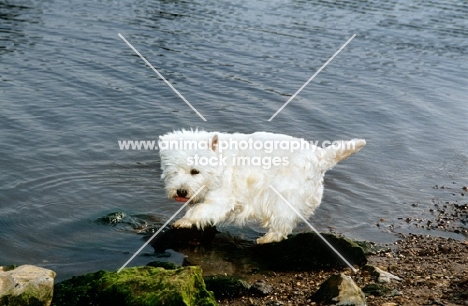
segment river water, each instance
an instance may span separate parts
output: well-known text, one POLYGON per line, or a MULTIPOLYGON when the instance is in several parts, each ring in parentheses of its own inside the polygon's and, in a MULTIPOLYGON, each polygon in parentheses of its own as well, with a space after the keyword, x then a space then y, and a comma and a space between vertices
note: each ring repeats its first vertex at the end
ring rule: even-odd
MULTIPOLYGON (((398 220, 405 217, 421 215, 430 208, 432 199, 442 196, 434 185, 445 185, 457 190, 468 183, 468 5, 455 1, 238 1, 115 1, 52 1, 0 1, 0 264, 36 264, 58 271, 58 279, 100 269, 117 270, 144 242, 131 228, 106 226, 93 221, 111 212, 121 211, 150 223, 156 220, 164 223, 181 205, 166 199, 160 177, 158 152, 154 150, 119 150, 118 140, 156 140, 158 136, 174 129, 187 128, 249 133, 263 131, 283 133, 315 141, 358 138, 367 139, 367 147, 326 174, 324 200, 311 221, 319 231, 333 230, 356 239, 390 242, 396 238, 391 229, 404 232, 417 230, 398 220), (119 32, 166 77, 207 120, 203 121, 118 37, 119 32), (316 78, 271 121, 267 121, 353 34, 357 35, 316 78)), ((248 226, 236 232, 248 239, 254 239, 261 234, 256 226, 248 226)), ((130 265, 145 264, 152 251, 148 246, 130 265)), ((429 233, 463 239, 463 235, 432 231, 429 233)))

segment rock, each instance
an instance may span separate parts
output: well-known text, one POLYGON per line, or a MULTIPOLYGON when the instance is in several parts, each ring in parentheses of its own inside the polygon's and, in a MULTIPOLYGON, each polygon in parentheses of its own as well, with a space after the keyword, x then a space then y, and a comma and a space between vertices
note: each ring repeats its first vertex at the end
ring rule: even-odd
POLYGON ((362 290, 366 295, 383 296, 385 296, 391 292, 391 288, 390 290, 388 287, 378 284, 367 284, 362 290))
POLYGON ((323 282, 320 287, 311 297, 312 300, 317 302, 334 303, 338 306, 338 305, 361 306, 366 306, 366 299, 364 294, 360 288, 355 283, 350 276, 347 276, 342 273, 333 275, 323 282))
POLYGON ((252 293, 257 294, 263 295, 267 295, 273 292, 273 287, 270 285, 265 282, 267 281, 262 280, 258 280, 250 288, 252 293))
POLYGON ((384 303, 380 306, 398 306, 398 304, 396 303, 391 302, 387 302, 385 303, 384 303))
POLYGON ((112 227, 118 226, 124 229, 131 230, 140 230, 145 229, 147 225, 145 221, 135 217, 129 215, 124 212, 114 212, 106 215, 95 220, 95 222, 104 225, 114 226, 112 227))
MULTIPOLYGON (((201 266, 205 272, 209 270, 211 275, 223 274, 231 271, 257 268, 276 271, 286 270, 316 270, 326 268, 346 267, 346 265, 317 234, 309 232, 291 235, 287 239, 280 242, 258 245, 250 241, 240 239, 218 231, 214 228, 206 228, 202 231, 191 229, 164 229, 151 243, 156 252, 163 252, 168 249, 183 253, 190 264, 201 266), (213 271, 215 267, 223 267, 226 271, 220 269, 213 271)), ((341 253, 351 264, 361 266, 367 263, 367 259, 363 250, 358 244, 346 238, 334 234, 326 233, 322 236, 341 253)))
POLYGON ((365 255, 374 255, 378 254, 382 252, 388 252, 392 250, 387 246, 377 244, 372 242, 364 241, 354 241, 354 243, 355 243, 363 249, 365 255))
POLYGON ((444 306, 445 304, 440 301, 435 299, 432 297, 428 299, 430 300, 428 301, 429 305, 437 305, 444 306))
POLYGON ((234 298, 248 294, 251 287, 247 281, 231 276, 208 276, 204 278, 207 290, 213 291, 217 299, 229 298, 230 299, 234 298))
POLYGON ((213 293, 206 289, 202 276, 201 268, 191 266, 172 270, 156 267, 136 267, 123 269, 120 273, 115 272, 101 271, 71 278, 56 285, 52 305, 58 306, 101 305, 137 306, 178 305, 203 305, 208 306, 217 305, 213 293))
MULTIPOLYGON (((202 230, 198 230, 195 226, 192 228, 166 228, 161 231, 149 244, 154 248, 156 252, 163 252, 168 249, 172 249, 177 251, 183 249, 188 248, 192 248, 200 246, 211 246, 216 234, 218 233, 216 227, 206 227, 202 230)), ((145 238, 150 238, 153 233, 149 233, 145 238)))
POLYGON ((217 299, 227 298, 231 299, 246 295, 251 294, 259 296, 264 296, 269 294, 273 292, 273 287, 263 280, 259 280, 251 285, 246 281, 237 277, 231 276, 223 276, 219 275, 217 276, 210 276, 204 277, 205 282, 207 290, 213 291, 217 299))
POLYGON ((56 275, 54 271, 31 265, 23 265, 18 267, 10 266, 0 267, 0 305, 19 306, 27 305, 38 306, 49 306, 52 300, 54 285, 54 279, 56 275))
POLYGON ((124 222, 125 219, 129 217, 126 213, 122 212, 113 212, 115 213, 110 213, 107 215, 99 218, 94 221, 105 225, 116 225, 116 224, 124 222))
MULTIPOLYGON (((254 261, 262 268, 272 270, 304 270, 347 266, 316 233, 300 233, 288 237, 288 239, 277 243, 272 243, 252 246, 250 253, 254 261)), ((364 265, 367 261, 365 254, 362 248, 354 242, 346 238, 327 233, 321 235, 348 261, 354 265, 364 265)))
POLYGON ((403 294, 404 293, 395 289, 393 289, 388 295, 387 293, 387 297, 402 296, 403 294))
POLYGON ((390 283, 392 279, 393 280, 402 281, 401 277, 396 276, 377 267, 371 266, 372 265, 367 265, 362 269, 369 272, 374 279, 380 283, 390 283))

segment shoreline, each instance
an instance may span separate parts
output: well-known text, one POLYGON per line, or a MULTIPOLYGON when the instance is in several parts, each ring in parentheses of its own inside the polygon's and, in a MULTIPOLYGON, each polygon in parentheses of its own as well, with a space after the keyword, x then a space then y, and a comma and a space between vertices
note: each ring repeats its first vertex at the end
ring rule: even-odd
MULTIPOLYGON (((159 286, 158 277, 143 279, 141 274, 159 276, 166 279, 172 275, 187 275, 178 288, 185 288, 185 283, 194 285, 212 301, 208 305, 240 305, 264 305, 268 306, 297 305, 332 305, 313 301, 313 295, 324 287, 325 281, 340 274, 351 281, 366 301, 355 305, 384 306, 409 305, 468 305, 468 239, 459 240, 428 235, 401 234, 398 241, 388 244, 379 244, 362 241, 353 241, 341 235, 322 234, 357 270, 353 271, 334 256, 319 237, 312 233, 304 233, 291 236, 282 242, 264 245, 256 245, 248 241, 235 241, 214 229, 210 233, 191 230, 169 230, 163 234, 173 247, 187 256, 182 266, 166 262, 151 262, 144 266, 128 268, 120 276, 115 272, 99 271, 71 278, 55 284, 53 305, 61 305, 77 294, 86 301, 104 303, 109 300, 109 288, 115 288, 112 282, 121 288, 119 292, 123 297, 130 293, 133 299, 144 293, 150 282, 156 287, 147 294, 157 296, 171 288, 177 290, 169 281, 168 288, 159 286), (193 244, 203 238, 208 239, 213 238, 210 243, 193 244), (387 277, 386 282, 379 277, 387 277), (136 286, 137 279, 141 284, 136 286)), ((188 294, 178 291, 173 294, 188 294)), ((54 275, 54 271, 47 270, 54 275)))
MULTIPOLYGON (((384 284, 389 290, 388 295, 380 296, 372 294, 366 296, 368 306, 392 305, 468 305, 468 240, 460 241, 450 238, 437 237, 426 235, 401 235, 400 239, 392 244, 380 245, 383 249, 367 256, 368 265, 376 266, 401 278, 401 282, 393 281, 388 284, 384 284)), ((349 268, 312 271, 275 272, 271 271, 243 276, 251 283, 261 280, 272 287, 272 293, 264 296, 244 296, 233 299, 224 299, 218 300, 219 305, 232 305, 236 306, 247 305, 321 305, 312 301, 310 297, 320 286, 325 279, 334 274, 343 272, 351 277, 361 289, 369 283, 369 277, 362 270, 354 275, 349 268)))
MULTIPOLYGON (((384 219, 380 219, 380 224, 386 224, 397 237, 396 242, 384 243, 351 240, 343 235, 332 232, 322 234, 357 270, 352 272, 314 232, 297 233, 278 243, 258 245, 251 241, 209 228, 204 230, 164 228, 151 243, 155 257, 165 258, 169 249, 185 257, 181 266, 168 262, 154 262, 159 268, 183 270, 198 269, 201 289, 214 291, 214 297, 219 305, 264 305, 268 306, 295 305, 331 305, 313 302, 313 296, 330 276, 340 274, 347 275, 366 295, 366 304, 370 306, 420 305, 468 305, 468 209, 467 186, 458 192, 451 188, 440 187, 450 191, 453 198, 449 201, 439 198, 431 202, 433 206, 424 208, 419 216, 399 218, 406 225, 405 229, 409 232, 412 225, 418 233, 401 233, 401 228, 384 219), (388 283, 382 283, 374 276, 377 269, 392 274, 388 283), (238 282, 249 287, 234 290, 222 288, 238 282), (217 278, 228 279, 228 283, 216 282, 217 278), (456 234, 456 238, 442 237, 456 234)), ((118 223, 136 222, 124 213, 112 213, 95 221, 105 225, 114 225, 118 223)), ((144 229, 147 240, 160 226, 155 225, 144 229)), ((88 278, 87 274, 72 277, 72 279, 88 278)), ((420 205, 413 202, 412 207, 420 205)))
MULTIPOLYGON (((409 204, 412 208, 421 207, 419 215, 397 217, 392 220, 380 219, 376 226, 380 229, 396 235, 396 241, 389 243, 370 243, 381 249, 366 255, 369 264, 402 278, 401 282, 394 281, 385 285, 390 291, 399 293, 394 295, 388 293, 383 296, 372 294, 366 294, 368 306, 393 305, 468 305, 468 186, 456 186, 454 181, 450 187, 436 185, 432 188, 439 191, 438 195, 431 198, 430 202, 409 204)), ((219 305, 318 305, 309 298, 329 276, 343 271, 352 277, 359 287, 363 288, 370 280, 364 273, 353 274, 350 269, 333 269, 316 271, 270 273, 265 275, 246 275, 247 279, 252 282, 262 279, 273 287, 272 294, 262 297, 249 296, 231 300, 220 300, 219 305)))

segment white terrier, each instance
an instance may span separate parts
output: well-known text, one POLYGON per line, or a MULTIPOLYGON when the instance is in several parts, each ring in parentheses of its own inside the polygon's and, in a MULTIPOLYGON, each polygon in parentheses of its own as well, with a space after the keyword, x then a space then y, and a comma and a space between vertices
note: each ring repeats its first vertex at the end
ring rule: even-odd
POLYGON ((213 132, 182 130, 160 136, 159 143, 162 173, 168 198, 183 202, 193 197, 186 215, 174 223, 173 227, 190 228, 194 225, 198 228, 226 223, 233 223, 241 225, 248 221, 259 221, 262 227, 268 228, 268 232, 256 242, 260 244, 280 241, 290 235, 300 218, 275 192, 272 188, 276 189, 303 217, 308 218, 320 204, 324 190, 323 183, 324 174, 340 161, 357 152, 366 144, 365 140, 338 141, 325 148, 315 146, 304 140, 285 135, 262 132, 251 134, 233 134, 213 132))

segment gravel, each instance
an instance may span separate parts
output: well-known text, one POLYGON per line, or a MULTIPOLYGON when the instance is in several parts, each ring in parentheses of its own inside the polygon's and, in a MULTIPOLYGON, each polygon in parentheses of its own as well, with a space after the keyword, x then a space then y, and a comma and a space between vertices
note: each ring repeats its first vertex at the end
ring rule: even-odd
MULTIPOLYGON (((384 284, 388 289, 389 294, 367 295, 367 305, 371 306, 396 305, 468 305, 468 186, 454 187, 436 186, 432 188, 439 192, 438 198, 433 198, 431 203, 412 203, 412 207, 422 208, 422 216, 402 216, 398 219, 405 221, 409 228, 413 227, 425 230, 427 234, 408 234, 396 233, 400 239, 393 244, 381 245, 376 245, 376 251, 368 255, 368 264, 379 268, 401 278, 401 281, 393 280, 389 283, 384 284), (449 232, 458 234, 459 239, 438 237, 438 233, 449 232)), ((332 274, 343 272, 351 276, 360 288, 376 283, 375 279, 368 270, 362 269, 355 274, 350 269, 336 270, 328 270, 293 272, 280 272, 267 271, 251 273, 245 273, 241 276, 252 284, 262 279, 262 286, 271 285, 271 292, 263 296, 251 294, 233 299, 218 300, 220 305, 318 305, 309 298, 319 288, 320 284, 332 274)), ((381 225, 386 223, 386 219, 381 219, 381 225)))

